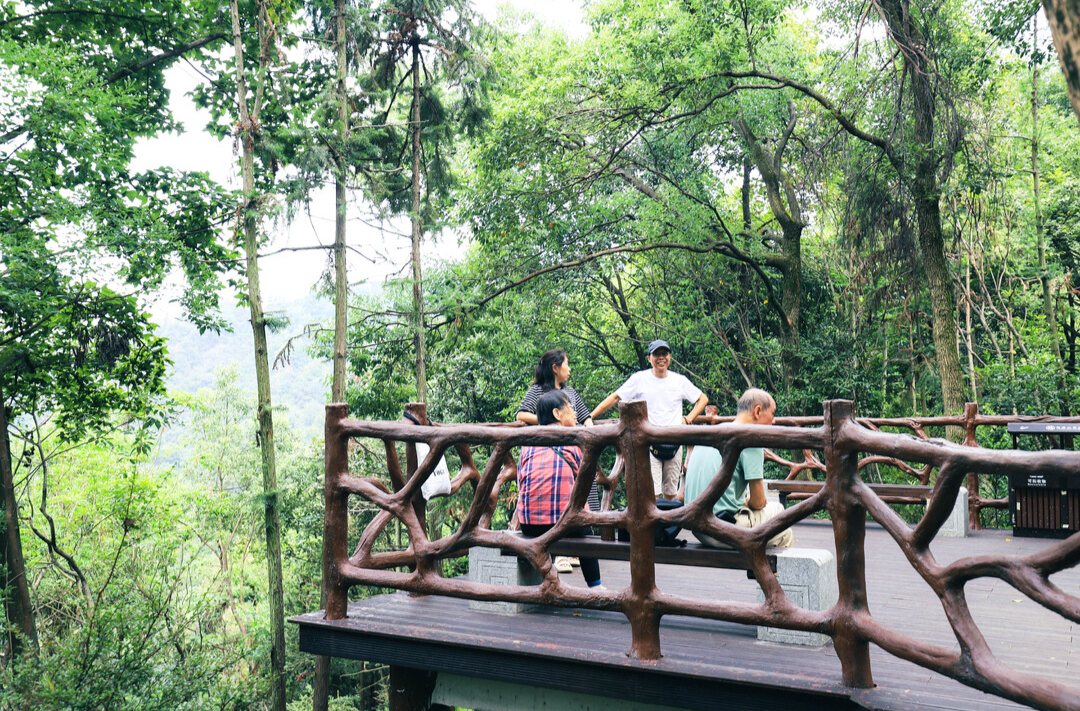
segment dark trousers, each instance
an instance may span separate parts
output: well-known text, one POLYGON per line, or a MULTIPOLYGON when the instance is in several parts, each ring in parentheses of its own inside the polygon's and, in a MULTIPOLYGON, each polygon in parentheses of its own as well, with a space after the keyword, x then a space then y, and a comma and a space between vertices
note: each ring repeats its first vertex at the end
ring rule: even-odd
MULTIPOLYGON (((598 583, 601 579, 599 565, 597 559, 581 557, 580 560, 582 573, 587 584, 591 586, 598 583)), ((532 538, 542 535, 553 528, 555 524, 529 524, 521 523, 520 528, 524 536, 532 538)), ((591 529, 587 527, 581 527, 570 532, 572 537, 583 537, 591 534, 591 529)))

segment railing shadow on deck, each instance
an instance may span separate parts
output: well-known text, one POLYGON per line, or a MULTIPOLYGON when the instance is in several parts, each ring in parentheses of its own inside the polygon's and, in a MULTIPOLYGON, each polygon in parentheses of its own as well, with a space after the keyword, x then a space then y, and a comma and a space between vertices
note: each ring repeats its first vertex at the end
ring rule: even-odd
MULTIPOLYGON (((832 637, 845 685, 856 688, 873 687, 869 645, 989 693, 1044 709, 1080 709, 1079 690, 1008 669, 994 656, 968 610, 964 584, 981 577, 1000 578, 1047 609, 1080 623, 1080 599, 1057 588, 1048 577, 1080 562, 1080 533, 1029 556, 1003 555, 962 558, 944 566, 937 563, 929 546, 946 520, 966 477, 971 475, 1046 474, 1080 475, 1080 453, 1060 451, 1029 452, 985 449, 879 430, 856 421, 849 401, 827 401, 821 420, 768 426, 695 425, 658 428, 648 422, 643 402, 621 403, 618 423, 582 428, 469 424, 423 427, 407 422, 366 422, 349 419, 347 405, 327 406, 324 547, 323 578, 327 596, 326 619, 346 619, 349 587, 365 585, 477 600, 526 603, 617 611, 627 615, 632 630, 631 657, 649 661, 661 657, 659 619, 672 614, 822 633, 832 637), (825 481, 822 489, 758 528, 747 529, 724 523, 711 514, 713 505, 729 485, 739 453, 747 447, 824 452, 825 481), (921 641, 880 624, 868 611, 864 541, 867 513, 888 532, 917 573, 937 595, 959 644, 959 651, 921 641), (711 535, 743 553, 765 595, 764 603, 693 600, 657 589, 653 530, 662 522, 711 535), (501 487, 517 475, 512 447, 570 445, 582 447, 583 459, 568 509, 550 532, 533 539, 489 528, 501 487), (797 606, 786 596, 766 559, 766 542, 779 532, 820 511, 828 511, 834 532, 839 600, 830 610, 814 611, 797 606), (562 584, 550 560, 548 546, 580 526, 623 527, 629 531, 631 585, 621 591, 598 591, 562 584), (715 446, 724 456, 720 474, 699 497, 677 510, 661 512, 655 505, 647 450, 652 442, 715 446), (918 463, 939 471, 932 497, 920 522, 913 529, 860 479, 860 456, 918 463), (425 526, 425 503, 419 488, 451 446, 461 455, 462 472, 454 481, 455 492, 467 481, 475 483, 471 505, 455 533, 430 541, 425 526), (467 555, 472 546, 508 549, 529 562, 544 578, 539 586, 498 586, 441 577, 441 560, 467 555), (383 440, 390 488, 380 479, 352 477, 348 467, 348 441, 353 438, 383 440), (361 496, 382 509, 363 531, 353 554, 348 551, 348 497, 361 496), (599 470, 600 455, 613 446, 622 462, 628 506, 624 512, 609 510, 614 481, 599 470), (374 543, 394 518, 406 526, 411 544, 405 551, 373 552, 374 543), (593 480, 605 485, 605 504, 598 513, 584 509, 593 480), (474 465, 469 445, 493 447, 483 473, 474 465), (426 442, 431 450, 423 462, 416 462, 415 443, 426 442), (402 469, 394 442, 406 442, 406 473, 402 469), (410 573, 390 569, 409 566, 410 573)), ((930 424, 961 425, 936 417, 930 424)))

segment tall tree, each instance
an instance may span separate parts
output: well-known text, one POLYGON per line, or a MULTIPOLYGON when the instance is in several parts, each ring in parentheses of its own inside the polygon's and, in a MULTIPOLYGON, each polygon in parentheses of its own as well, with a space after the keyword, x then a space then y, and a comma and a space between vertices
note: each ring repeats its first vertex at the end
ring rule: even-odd
POLYGON ((885 157, 914 208, 922 267, 930 297, 933 341, 945 412, 960 413, 965 402, 964 383, 957 345, 955 300, 941 213, 941 186, 948 181, 964 139, 964 121, 959 114, 954 94, 958 85, 956 75, 966 70, 978 71, 981 65, 960 66, 955 60, 943 59, 939 41, 945 26, 956 19, 945 13, 933 12, 909 0, 882 0, 872 3, 895 50, 892 61, 899 61, 895 96, 882 119, 892 127, 888 135, 861 128, 853 117, 874 100, 875 91, 852 97, 856 107, 844 108, 808 84, 785 76, 756 70, 723 73, 734 79, 764 79, 774 83, 773 88, 791 87, 817 102, 853 139, 864 142, 885 157))
POLYGON ((1058 411, 1065 415, 1069 414, 1068 398, 1065 393, 1064 369, 1056 313, 1055 300, 1051 290, 1051 280, 1047 262, 1046 235, 1042 203, 1042 192, 1040 162, 1039 93, 1039 66, 1042 60, 1038 38, 1038 16, 1034 15, 1031 21, 1032 34, 1031 79, 1032 86, 1030 99, 1031 111, 1031 165, 1033 202, 1038 259, 1038 268, 1042 291, 1044 313, 1056 370, 1059 372, 1059 396, 1058 411))
POLYGON ((423 403, 427 397, 424 291, 421 259, 423 236, 439 229, 443 223, 439 201, 447 196, 454 180, 450 166, 454 138, 460 131, 471 132, 484 119, 488 67, 478 47, 480 27, 467 0, 393 0, 379 6, 380 42, 373 44, 372 73, 374 88, 384 95, 380 122, 387 125, 397 107, 407 103, 406 131, 397 133, 397 140, 387 145, 387 163, 393 167, 406 154, 411 162, 404 181, 387 183, 385 196, 392 212, 409 214, 412 282, 412 320, 417 399, 423 403), (410 91, 402 97, 404 86, 410 91))
MULTIPOLYGON (((347 362, 348 312, 348 286, 346 252, 346 186, 348 166, 340 159, 336 162, 335 181, 335 232, 334 253, 335 275, 333 370, 331 394, 331 403, 346 402, 345 381, 347 362)), ((346 0, 334 0, 334 29, 336 65, 337 137, 340 145, 344 146, 349 141, 350 101, 347 90, 347 63, 346 0)), ((316 659, 315 678, 313 692, 313 711, 326 711, 329 703, 330 679, 330 660, 328 656, 318 655, 316 659)), ((327 593, 326 578, 324 570, 321 603, 325 607, 327 593)), ((323 557, 327 558, 329 551, 324 540, 323 557)))
POLYGON ((231 0, 230 9, 232 25, 237 116, 236 135, 241 148, 242 202, 239 208, 244 250, 246 256, 247 298, 253 335, 258 404, 257 415, 263 477, 263 500, 268 578, 269 582, 271 707, 275 711, 284 711, 286 704, 284 610, 277 472, 267 346, 267 318, 263 309, 258 259, 259 227, 264 198, 257 190, 255 175, 256 144, 260 141, 260 118, 270 83, 270 70, 274 55, 274 38, 277 33, 277 17, 287 23, 291 13, 288 3, 257 2, 255 17, 246 19, 254 26, 258 49, 256 62, 250 67, 245 59, 246 49, 238 0, 231 0), (249 71, 253 76, 253 93, 248 88, 249 71))
POLYGON ((956 341, 955 302, 945 245, 940 208, 942 178, 947 176, 962 139, 962 130, 943 82, 945 78, 927 49, 933 47, 923 23, 930 21, 908 0, 885 0, 877 6, 892 40, 903 57, 913 115, 912 143, 900 152, 892 145, 884 151, 898 171, 907 180, 917 214, 919 239, 932 306, 933 337, 946 414, 959 414, 965 405, 964 386, 956 341), (939 121, 946 124, 943 132, 939 127, 939 121))
MULTIPOLYGON (((783 4, 751 3, 736 7, 702 3, 662 6, 613 0, 595 5, 595 36, 574 47, 551 33, 527 32, 498 58, 510 65, 496 113, 496 126, 478 147, 472 193, 464 204, 478 239, 492 254, 491 272, 519 286, 527 281, 518 267, 573 268, 607 257, 617 272, 626 254, 683 250, 693 254, 720 254, 728 260, 731 281, 745 281, 743 293, 762 291, 758 304, 771 315, 769 338, 778 333, 785 382, 790 388, 798 373, 802 269, 800 239, 804 227, 797 178, 787 166, 797 122, 788 103, 748 99, 742 108, 733 81, 715 78, 718 73, 767 56, 779 30, 751 31, 748 27, 778 28, 783 4), (742 213, 734 211, 719 173, 742 170, 747 153, 757 156, 771 214, 762 214, 756 230, 750 197, 750 157, 746 158, 742 213), (774 295, 779 272, 781 294, 774 295)), ((660 325, 643 321, 627 331, 655 331, 660 325)), ((625 308, 618 312, 627 320, 639 317, 625 308)), ((661 259, 639 257, 652 263, 662 273, 661 259)))
MULTIPOLYGON (((346 250, 347 201, 346 196, 348 167, 342 159, 336 162, 335 181, 335 239, 334 243, 335 287, 335 304, 332 402, 345 402, 346 347, 348 326, 348 288, 346 250)), ((350 108, 347 87, 347 62, 346 7, 345 0, 334 0, 334 19, 336 66, 337 137, 340 144, 345 146, 349 137, 350 108)))
MULTIPOLYGON (((161 72, 181 57, 209 49, 227 36, 214 28, 213 19, 194 15, 188 2, 170 0, 164 3, 127 3, 123 12, 91 9, 80 3, 0 2, 0 95, 11 110, 0 116, 0 388, 6 423, 28 414, 58 413, 57 424, 70 439, 111 427, 111 414, 127 410, 137 417, 149 413, 162 393, 165 352, 141 306, 140 297, 159 288, 173 268, 181 267, 189 283, 181 301, 201 328, 217 328, 222 322, 214 315, 222 263, 232 253, 217 244, 217 228, 225 219, 226 194, 204 176, 162 169, 134 173, 129 168, 135 142, 173 127, 161 72), (131 35, 124 31, 130 12, 142 13, 141 32, 131 35)), ((16 583, 16 596, 6 599, 8 616, 18 618, 17 625, 32 642, 32 609, 27 591, 21 589, 21 540, 7 427, 0 438, 0 481, 4 486, 7 575, 16 583)))
POLYGON ((1075 113, 1080 122, 1080 4, 1075 0, 1041 0, 1050 26, 1060 62, 1067 84, 1069 96, 1075 113))
MULTIPOLYGON (((770 258, 768 264, 779 270, 782 276, 781 308, 784 316, 780 320, 782 349, 781 356, 784 366, 784 379, 789 390, 800 370, 799 336, 802 299, 802 274, 803 268, 801 252, 802 234, 807 224, 803 214, 803 208, 794 184, 784 167, 785 152, 799 119, 794 104, 789 102, 788 107, 789 118, 779 139, 775 141, 775 150, 767 150, 743 116, 738 116, 734 122, 737 131, 747 145, 748 159, 757 169, 763 180, 771 213, 781 228, 781 232, 772 239, 779 244, 780 254, 770 258)), ((750 229, 744 226, 744 230, 749 237, 750 229)))

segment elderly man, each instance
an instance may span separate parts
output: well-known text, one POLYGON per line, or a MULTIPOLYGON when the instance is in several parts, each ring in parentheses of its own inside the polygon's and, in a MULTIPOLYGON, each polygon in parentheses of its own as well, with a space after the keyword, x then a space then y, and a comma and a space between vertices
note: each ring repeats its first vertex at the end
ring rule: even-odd
MULTIPOLYGON (((653 425, 666 426, 691 423, 704 409, 708 401, 707 396, 684 376, 670 371, 671 349, 665 340, 654 340, 648 347, 648 359, 652 367, 635 373, 618 389, 597 406, 590 415, 594 420, 621 400, 643 400, 647 403, 648 419, 653 425), (694 402, 690 414, 683 416, 683 401, 694 402)), ((677 495, 682 469, 682 448, 671 445, 658 445, 650 449, 650 460, 655 496, 671 499, 677 495)))
MULTIPOLYGON (((779 515, 785 508, 778 502, 768 502, 765 491, 762 448, 746 448, 741 453, 728 487, 713 507, 713 513, 722 520, 744 527, 755 527, 779 515)), ((723 459, 718 449, 696 445, 688 462, 684 501, 690 502, 705 490, 720 471, 723 459)), ((738 402, 734 425, 771 425, 774 421, 776 405, 772 396, 766 391, 754 388, 744 391, 738 402)), ((789 547, 795 538, 788 528, 768 541, 768 547, 789 547)), ((721 542, 703 533, 696 533, 697 538, 705 545, 713 547, 728 547, 721 542)))

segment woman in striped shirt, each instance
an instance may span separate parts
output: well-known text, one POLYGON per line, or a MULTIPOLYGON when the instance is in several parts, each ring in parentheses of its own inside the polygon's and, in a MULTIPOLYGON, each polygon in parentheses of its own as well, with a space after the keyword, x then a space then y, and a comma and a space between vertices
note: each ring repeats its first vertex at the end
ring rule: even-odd
MULTIPOLYGON (((551 349, 544 353, 535 369, 534 383, 528 389, 520 405, 516 417, 517 421, 534 425, 538 423, 537 410, 538 399, 545 393, 554 390, 559 390, 567 395, 575 413, 577 425, 593 426, 590 410, 573 388, 567 385, 571 370, 566 352, 560 349, 551 349)), ((578 558, 556 557, 555 565, 558 571, 564 573, 572 572, 572 565, 579 565, 578 558)), ((598 489, 594 481, 589 493, 588 502, 592 510, 599 511, 601 507, 598 489)))
POLYGON ((568 397, 575 411, 577 424, 591 426, 593 422, 588 408, 574 389, 566 385, 571 371, 566 352, 559 349, 553 349, 544 353, 536 367, 534 383, 528 389, 518 409, 516 420, 534 425, 538 423, 537 410, 537 401, 543 393, 553 390, 562 390, 568 397))
MULTIPOLYGON (((526 446, 522 448, 518 474, 517 516, 522 533, 527 537, 537 537, 552 529, 570 503, 572 487, 582 460, 581 449, 575 446, 536 447, 526 446)), ((568 395, 562 389, 553 389, 539 396, 536 406, 538 425, 558 424, 569 427, 576 426, 577 415, 568 395)), ((599 565, 596 559, 580 558, 582 573, 589 588, 601 586, 599 565)), ((573 536, 589 535, 589 527, 581 527, 569 534, 573 536)))
MULTIPOLYGON (((577 425, 593 426, 590 410, 572 387, 566 385, 571 371, 566 352, 560 349, 553 349, 544 353, 536 367, 534 383, 530 386, 519 407, 515 420, 529 424, 538 424, 537 405, 539 399, 544 393, 558 389, 567 395, 575 413, 577 425)), ((597 487, 594 483, 590 491, 588 501, 593 510, 599 511, 601 506, 597 487)))

